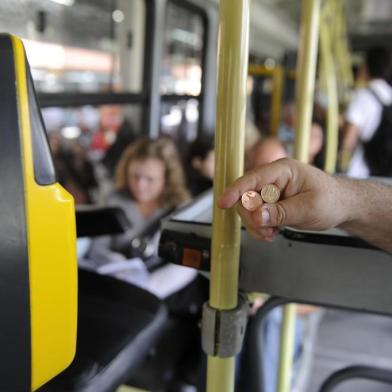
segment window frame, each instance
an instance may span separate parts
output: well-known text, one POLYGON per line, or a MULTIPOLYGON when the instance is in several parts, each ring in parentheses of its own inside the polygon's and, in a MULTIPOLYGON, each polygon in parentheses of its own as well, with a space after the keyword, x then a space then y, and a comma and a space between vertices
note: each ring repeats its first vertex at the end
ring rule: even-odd
POLYGON ((98 106, 108 104, 130 104, 142 107, 142 134, 154 137, 159 136, 160 104, 161 100, 167 102, 194 99, 199 101, 199 113, 198 132, 212 131, 215 121, 215 107, 214 109, 216 82, 216 48, 218 25, 217 8, 210 5, 202 5, 190 0, 145 0, 146 14, 144 37, 145 43, 145 48, 143 56, 143 75, 142 90, 138 93, 129 93, 125 92, 119 93, 112 92, 106 93, 99 92, 95 93, 71 92, 63 93, 37 93, 39 103, 41 108, 58 107, 80 107, 85 105, 98 106), (201 89, 199 96, 168 94, 160 95, 160 68, 162 56, 163 40, 163 32, 165 28, 166 16, 166 8, 169 2, 197 14, 202 17, 204 32, 203 36, 201 89))

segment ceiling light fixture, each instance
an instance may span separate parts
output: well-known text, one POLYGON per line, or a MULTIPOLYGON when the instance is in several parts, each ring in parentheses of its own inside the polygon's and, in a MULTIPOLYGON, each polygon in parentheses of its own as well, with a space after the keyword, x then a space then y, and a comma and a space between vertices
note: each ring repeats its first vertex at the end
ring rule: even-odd
POLYGON ((112 19, 113 17, 114 22, 119 23, 123 22, 125 17, 123 11, 122 11, 118 9, 114 10, 112 14, 112 19))
POLYGON ((51 1, 58 4, 66 6, 71 6, 73 5, 75 1, 73 0, 49 0, 51 1))

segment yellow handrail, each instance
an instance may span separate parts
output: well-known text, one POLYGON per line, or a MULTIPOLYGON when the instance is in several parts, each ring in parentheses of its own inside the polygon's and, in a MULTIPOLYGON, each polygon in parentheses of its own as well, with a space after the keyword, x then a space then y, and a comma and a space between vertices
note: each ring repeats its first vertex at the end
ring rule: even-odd
MULTIPOLYGON (((246 87, 248 60, 249 22, 249 0, 236 1, 228 0, 220 0, 220 24, 218 72, 217 119, 215 141, 216 161, 214 181, 214 199, 210 294, 209 306, 213 308, 226 310, 235 308, 237 304, 240 243, 240 220, 234 209, 228 210, 217 209, 216 202, 227 186, 240 176, 243 172, 246 96, 246 87)), ((234 357, 224 358, 208 356, 207 392, 230 392, 234 390, 234 357)))
POLYGON ((310 132, 314 95, 316 69, 318 46, 318 40, 320 17, 321 0, 302 0, 302 14, 301 18, 302 26, 301 37, 297 70, 298 79, 296 95, 297 116, 296 127, 296 131, 295 150, 294 154, 295 158, 303 162, 308 162, 310 132))
POLYGON ((336 78, 335 65, 332 52, 332 44, 331 40, 332 32, 331 26, 333 26, 332 2, 330 0, 324 5, 320 22, 320 35, 321 73, 326 84, 327 104, 327 121, 326 144, 326 152, 324 166, 324 170, 332 175, 335 172, 337 156, 338 142, 338 118, 339 114, 338 103, 337 82, 336 78))
POLYGON ((337 77, 339 81, 338 86, 339 99, 342 104, 346 105, 350 99, 351 92, 354 86, 354 80, 352 68, 352 64, 348 44, 346 18, 343 5, 341 0, 333 0, 332 6, 333 8, 334 26, 332 43, 336 61, 337 77))
MULTIPOLYGON (((298 81, 296 94, 297 110, 295 145, 295 158, 303 162, 307 162, 309 155, 309 146, 311 119, 312 115, 316 70, 321 0, 302 0, 301 30, 300 41, 300 45, 297 68, 298 81)), ((280 357, 278 384, 278 392, 287 392, 290 390, 292 373, 294 327, 295 321, 295 305, 285 305, 283 313, 283 317, 281 330, 280 357)))

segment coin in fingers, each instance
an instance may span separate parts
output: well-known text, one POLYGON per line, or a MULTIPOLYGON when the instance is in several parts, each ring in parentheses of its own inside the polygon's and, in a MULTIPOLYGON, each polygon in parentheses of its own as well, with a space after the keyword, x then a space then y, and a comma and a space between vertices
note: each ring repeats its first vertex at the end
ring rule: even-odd
POLYGON ((241 200, 243 206, 246 210, 250 211, 254 211, 258 208, 263 204, 263 201, 261 196, 258 192, 254 191, 247 191, 242 195, 241 200))
POLYGON ((267 185, 263 186, 260 193, 263 201, 270 204, 275 203, 279 200, 280 196, 280 191, 278 187, 274 184, 265 184, 267 185))

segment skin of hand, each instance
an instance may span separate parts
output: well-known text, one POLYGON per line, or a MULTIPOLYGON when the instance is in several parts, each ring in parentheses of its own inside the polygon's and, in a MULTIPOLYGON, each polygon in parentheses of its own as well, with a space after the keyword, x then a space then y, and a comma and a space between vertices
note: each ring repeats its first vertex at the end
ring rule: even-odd
POLYGON ((285 225, 300 229, 317 230, 323 230, 335 227, 339 227, 392 254, 392 187, 375 181, 354 180, 340 177, 333 177, 313 167, 291 159, 281 159, 270 164, 261 166, 246 174, 228 187, 218 202, 219 208, 230 208, 237 204, 237 209, 248 232, 257 240, 273 241, 277 234, 279 225, 285 225), (276 204, 266 204, 252 212, 245 210, 238 202, 244 192, 250 190, 260 190, 262 185, 273 183, 278 186, 281 192, 281 198, 276 204))
POLYGON ((301 229, 322 230, 337 226, 346 220, 346 210, 344 204, 338 202, 340 195, 338 180, 315 168, 291 159, 281 159, 270 164, 261 166, 249 172, 229 186, 218 202, 219 208, 230 208, 237 204, 237 210, 246 228, 251 235, 258 240, 271 241, 276 237, 278 225, 286 225, 301 229), (266 204, 251 213, 242 207, 241 203, 237 203, 243 193, 249 190, 260 190, 262 185, 273 183, 277 185, 281 192, 281 198, 276 204, 266 204))

